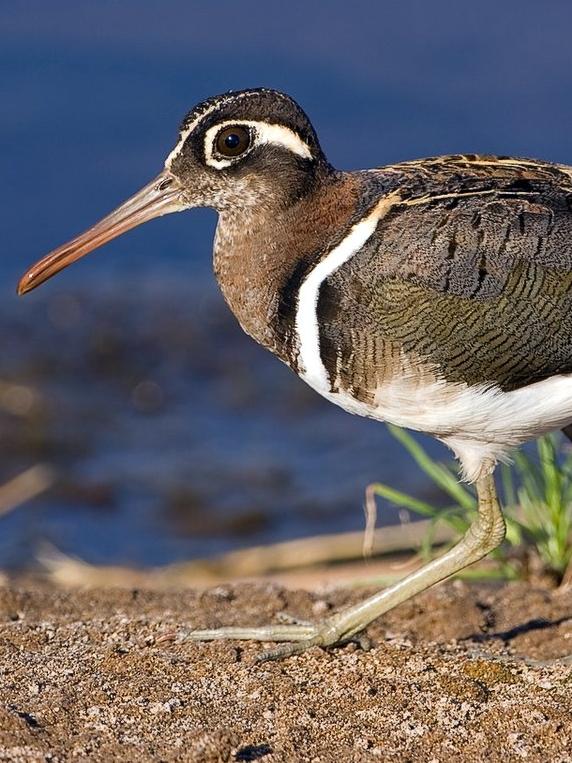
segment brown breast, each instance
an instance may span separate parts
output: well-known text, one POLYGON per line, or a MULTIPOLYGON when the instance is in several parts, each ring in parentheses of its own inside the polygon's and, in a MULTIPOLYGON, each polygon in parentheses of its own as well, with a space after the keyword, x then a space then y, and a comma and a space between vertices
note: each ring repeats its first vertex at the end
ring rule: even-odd
POLYGON ((361 212, 360 180, 354 175, 337 173, 314 192, 286 208, 266 209, 260 212, 255 209, 245 215, 244 208, 235 216, 231 211, 221 213, 217 230, 214 249, 214 270, 224 296, 244 331, 296 370, 296 349, 293 331, 298 287, 302 280, 324 253, 343 238, 353 221, 361 212))

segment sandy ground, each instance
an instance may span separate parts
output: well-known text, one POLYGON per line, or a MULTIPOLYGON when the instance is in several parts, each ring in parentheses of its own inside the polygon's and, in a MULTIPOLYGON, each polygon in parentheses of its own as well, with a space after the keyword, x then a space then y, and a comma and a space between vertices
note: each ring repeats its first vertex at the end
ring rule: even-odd
POLYGON ((363 596, 363 591, 312 592, 287 590, 273 583, 225 585, 202 592, 183 591, 107 590, 64 592, 38 585, 0 591, 0 761, 264 761, 536 761, 572 761, 572 666, 556 658, 572 651, 572 594, 513 584, 497 589, 456 582, 443 585, 388 614, 369 630, 375 646, 367 653, 352 645, 331 651, 316 649, 278 663, 253 664, 261 645, 246 643, 171 643, 160 638, 182 626, 212 627, 222 624, 264 623, 284 613, 309 620, 363 596))

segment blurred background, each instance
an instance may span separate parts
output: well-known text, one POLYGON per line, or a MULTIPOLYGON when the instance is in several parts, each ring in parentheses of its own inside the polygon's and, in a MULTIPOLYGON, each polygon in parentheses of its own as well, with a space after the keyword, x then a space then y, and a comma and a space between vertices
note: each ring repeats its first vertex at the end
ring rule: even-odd
MULTIPOLYGON (((475 152, 533 156, 572 164, 572 71, 569 34, 572 23, 572 6, 564 0, 543 4, 529 0, 498 2, 321 2, 149 0, 49 0, 0 3, 1 200, 0 481, 5 482, 36 466, 50 469, 49 487, 33 500, 0 518, 0 567, 28 568, 43 541, 94 563, 152 566, 277 540, 363 528, 363 489, 375 479, 423 496, 432 490, 381 424, 352 417, 320 399, 281 364, 241 333, 222 301, 211 272, 211 247, 216 218, 214 212, 199 210, 164 218, 126 235, 23 299, 15 298, 15 282, 29 264, 99 218, 155 175, 176 140, 179 121, 198 100, 231 89, 265 85, 290 92, 309 113, 331 162, 343 169, 367 167, 440 153, 475 152)), ((380 524, 398 522, 396 510, 384 505, 380 524)), ((432 454, 447 454, 436 443, 424 441, 432 454)))

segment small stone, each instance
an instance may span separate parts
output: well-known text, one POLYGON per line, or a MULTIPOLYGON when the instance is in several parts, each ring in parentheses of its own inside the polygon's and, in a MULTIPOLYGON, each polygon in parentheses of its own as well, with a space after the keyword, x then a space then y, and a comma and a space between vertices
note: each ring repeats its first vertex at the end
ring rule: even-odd
POLYGON ((329 611, 330 608, 328 604, 325 600, 320 599, 315 602, 312 607, 312 611, 314 615, 319 616, 324 614, 329 611))

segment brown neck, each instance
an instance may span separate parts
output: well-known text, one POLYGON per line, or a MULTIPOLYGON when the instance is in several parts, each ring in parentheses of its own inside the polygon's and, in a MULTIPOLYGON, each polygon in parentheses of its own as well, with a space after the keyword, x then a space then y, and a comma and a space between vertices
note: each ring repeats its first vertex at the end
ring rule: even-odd
POLYGON ((294 324, 298 290, 303 280, 322 254, 340 241, 357 213, 360 183, 356 174, 334 173, 322 182, 312 193, 291 205, 260 211, 260 207, 252 207, 250 211, 242 209, 239 213, 221 212, 216 234, 214 250, 214 270, 224 296, 244 331, 295 369, 297 351, 294 332, 294 324))

